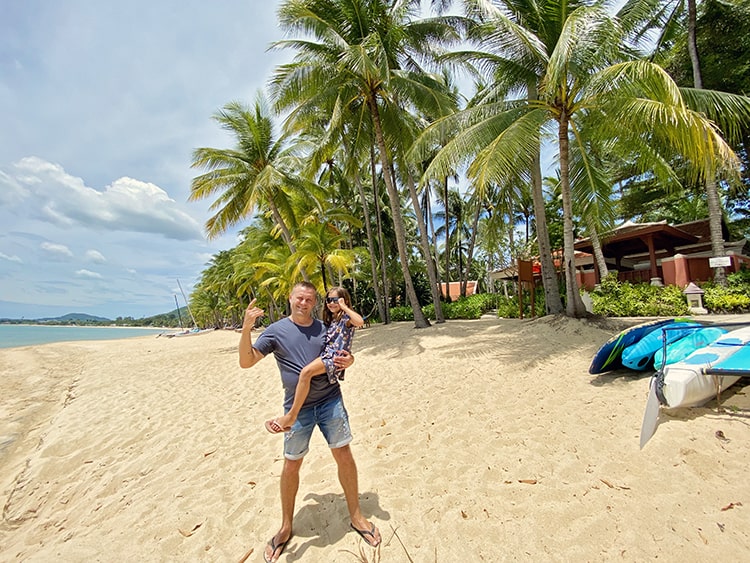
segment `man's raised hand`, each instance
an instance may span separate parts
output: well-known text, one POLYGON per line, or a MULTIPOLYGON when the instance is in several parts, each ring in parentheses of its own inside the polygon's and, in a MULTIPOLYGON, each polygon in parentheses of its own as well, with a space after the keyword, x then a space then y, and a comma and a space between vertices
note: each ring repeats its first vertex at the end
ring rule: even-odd
POLYGON ((256 320, 264 315, 264 310, 260 308, 255 306, 256 299, 252 299, 247 308, 245 312, 244 317, 243 326, 249 323, 250 328, 254 327, 256 320))

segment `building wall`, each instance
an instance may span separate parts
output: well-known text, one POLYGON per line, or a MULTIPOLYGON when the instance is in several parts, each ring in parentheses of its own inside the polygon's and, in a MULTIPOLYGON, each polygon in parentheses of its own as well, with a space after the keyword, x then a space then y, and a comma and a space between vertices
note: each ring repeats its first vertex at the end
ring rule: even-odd
MULTIPOLYGON (((662 259, 659 269, 660 276, 665 285, 674 285, 683 288, 692 282, 710 281, 713 277, 713 270, 709 265, 709 257, 692 257, 678 254, 673 257, 662 259)), ((635 270, 619 272, 618 277, 620 282, 641 283, 650 283, 650 270, 635 270)), ((594 288, 596 284, 595 274, 593 270, 577 271, 577 280, 580 288, 590 290, 594 288)), ((727 273, 738 272, 743 267, 750 269, 750 257, 741 255, 730 254, 731 266, 727 268, 727 273)))

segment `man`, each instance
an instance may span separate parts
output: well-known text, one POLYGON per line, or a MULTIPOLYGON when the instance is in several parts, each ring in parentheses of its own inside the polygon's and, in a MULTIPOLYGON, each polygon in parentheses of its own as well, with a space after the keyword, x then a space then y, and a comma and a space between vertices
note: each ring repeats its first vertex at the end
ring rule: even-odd
MULTIPOLYGON (((299 473, 303 459, 309 448, 309 440, 316 425, 325 436, 338 467, 338 474, 346 499, 352 527, 372 547, 379 545, 381 538, 379 530, 360 513, 357 468, 349 445, 352 438, 339 384, 330 382, 323 371, 320 376, 312 377, 309 394, 295 423, 284 439, 284 463, 281 475, 282 522, 279 531, 271 539, 264 550, 264 561, 271 563, 277 561, 291 536, 295 500, 299 485, 299 473)), ((287 411, 292 404, 299 374, 303 367, 319 356, 325 345, 326 329, 322 322, 312 317, 317 303, 317 289, 307 281, 294 285, 289 299, 291 315, 272 324, 252 343, 251 332, 256 320, 264 314, 263 310, 255 306, 255 299, 250 303, 245 313, 239 348, 239 363, 242 368, 250 368, 272 351, 276 359, 285 392, 284 406, 287 411)), ((347 352, 335 360, 337 367, 345 369, 351 366, 354 360, 347 352)))

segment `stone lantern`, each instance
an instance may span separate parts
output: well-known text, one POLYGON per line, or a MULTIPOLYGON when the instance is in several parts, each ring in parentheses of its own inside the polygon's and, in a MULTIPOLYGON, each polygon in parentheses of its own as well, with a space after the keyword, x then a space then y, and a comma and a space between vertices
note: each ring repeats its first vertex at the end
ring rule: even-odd
POLYGON ((704 308, 702 300, 704 292, 702 289, 692 282, 690 282, 683 291, 686 296, 690 312, 694 314, 707 314, 708 311, 704 308))

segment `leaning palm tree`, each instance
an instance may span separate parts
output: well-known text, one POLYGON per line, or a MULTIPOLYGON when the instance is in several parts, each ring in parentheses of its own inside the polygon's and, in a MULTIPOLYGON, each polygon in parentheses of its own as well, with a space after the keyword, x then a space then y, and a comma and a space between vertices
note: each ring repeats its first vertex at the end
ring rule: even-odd
POLYGON ((374 133, 381 173, 387 190, 407 297, 414 312, 415 327, 427 327, 429 323, 421 310, 409 269, 409 254, 400 203, 400 196, 394 172, 394 160, 388 139, 397 139, 403 122, 397 117, 407 103, 424 109, 424 113, 435 115, 445 114, 440 108, 452 106, 452 102, 440 79, 422 72, 414 55, 427 50, 431 42, 440 42, 458 38, 455 28, 442 20, 411 20, 418 14, 420 3, 414 0, 395 1, 377 0, 286 0, 279 10, 280 26, 289 32, 302 32, 308 35, 307 39, 279 41, 274 46, 295 49, 297 53, 293 62, 277 68, 272 84, 278 107, 303 114, 324 107, 335 125, 343 112, 356 108, 369 120, 374 133))
MULTIPOLYGON (((296 250, 292 231, 296 223, 289 194, 294 192, 297 197, 312 193, 311 185, 293 174, 291 164, 297 162, 294 153, 284 145, 284 138, 278 138, 274 135, 273 118, 263 95, 259 93, 252 110, 239 102, 231 102, 213 116, 224 129, 236 136, 237 145, 233 149, 199 148, 194 150, 192 167, 208 171, 193 179, 189 199, 193 201, 218 196, 209 208, 217 212, 207 220, 206 227, 208 238, 216 238, 231 227, 252 216, 256 210, 270 213, 275 225, 292 253, 296 250)), ((305 280, 309 279, 306 272, 302 270, 302 275, 305 280)))
MULTIPOLYGON (((554 0, 506 0, 502 2, 490 2, 486 0, 465 0, 464 5, 467 14, 476 20, 477 24, 471 28, 468 37, 470 43, 482 50, 457 52, 446 55, 446 59, 470 64, 476 74, 480 69, 488 78, 478 80, 476 93, 470 105, 482 105, 503 98, 509 93, 524 92, 530 104, 539 99, 546 68, 547 53, 552 51, 560 35, 567 13, 581 5, 581 1, 558 2, 554 0)), ((547 314, 562 313, 562 306, 545 213, 545 204, 542 182, 541 147, 537 145, 537 150, 516 165, 518 174, 513 183, 530 182, 536 225, 536 233, 547 314)), ((482 178, 476 185, 479 190, 485 189, 486 181, 482 178)))

